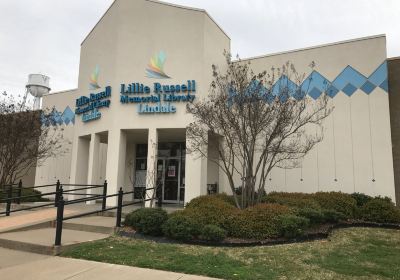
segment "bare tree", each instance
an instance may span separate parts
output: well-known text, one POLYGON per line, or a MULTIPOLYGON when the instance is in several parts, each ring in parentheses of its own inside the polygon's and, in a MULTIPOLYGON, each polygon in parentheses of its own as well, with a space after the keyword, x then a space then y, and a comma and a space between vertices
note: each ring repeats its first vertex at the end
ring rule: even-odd
POLYGON ((19 102, 4 92, 0 102, 0 186, 10 185, 14 183, 25 175, 30 169, 43 163, 47 158, 59 155, 66 151, 62 149, 63 138, 62 133, 63 129, 56 125, 52 112, 45 113, 44 111, 32 111, 25 105, 25 101, 19 102))
MULTIPOLYGON (((256 74, 251 70, 250 63, 239 60, 232 62, 230 54, 226 54, 227 69, 221 73, 217 67, 213 65, 213 81, 210 88, 210 95, 204 99, 187 105, 187 112, 194 116, 194 122, 189 125, 187 135, 189 142, 188 151, 207 158, 218 165, 226 175, 236 203, 237 207, 244 208, 255 204, 259 202, 261 195, 256 195, 264 192, 269 174, 274 167, 285 168, 293 168, 297 167, 306 154, 323 139, 322 121, 330 114, 331 110, 328 105, 328 98, 324 93, 315 101, 307 95, 311 81, 304 80, 305 75, 298 74, 293 64, 289 62, 279 68, 272 68, 269 72, 265 71, 256 74), (236 193, 235 178, 240 178, 242 182, 240 195, 236 193), (214 156, 207 152, 207 148, 216 151, 214 156)), ((309 67, 315 67, 313 62, 309 67)))

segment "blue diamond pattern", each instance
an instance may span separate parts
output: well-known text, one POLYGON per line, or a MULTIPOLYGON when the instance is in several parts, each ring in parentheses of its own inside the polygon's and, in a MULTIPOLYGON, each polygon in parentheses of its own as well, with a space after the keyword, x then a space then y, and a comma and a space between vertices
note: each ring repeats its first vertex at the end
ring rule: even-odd
POLYGON ((369 81, 366 81, 364 85, 361 87, 361 91, 362 89, 365 93, 369 94, 377 87, 374 84, 369 81))
POLYGON ((323 92, 332 98, 336 96, 339 91, 343 91, 346 95, 351 96, 358 89, 360 89, 367 94, 369 94, 378 86, 388 93, 387 70, 387 62, 385 61, 368 77, 366 77, 349 65, 331 82, 318 72, 314 70, 303 82, 299 87, 294 83, 289 80, 286 76, 282 76, 272 87, 272 94, 276 96, 283 92, 288 94, 296 99, 302 99, 306 93, 316 100, 323 92), (281 89, 283 85, 284 89, 281 89))
POLYGON ((279 95, 283 92, 287 93, 290 96, 294 95, 294 94, 297 90, 298 86, 293 82, 285 75, 282 75, 278 80, 273 86, 272 89, 272 93, 274 96, 278 96, 279 95))
POLYGON ((336 96, 336 94, 340 91, 337 88, 332 85, 326 90, 326 94, 330 97, 332 98, 336 96))
POLYGON ((308 92, 314 88, 318 89, 321 93, 325 91, 331 84, 328 80, 319 73, 318 72, 314 70, 303 82, 301 86, 302 91, 307 92, 308 92))
POLYGON ((347 66, 335 79, 332 83, 337 89, 342 90, 350 83, 354 86, 354 87, 359 88, 366 82, 367 78, 361 74, 351 66, 347 66))
POLYGON ((315 100, 323 93, 320 90, 315 87, 308 93, 310 97, 311 97, 315 100))
POLYGON ((348 83, 342 90, 346 95, 351 96, 357 89, 357 87, 356 87, 350 83, 348 83))
POLYGON ((368 79, 371 82, 376 86, 380 86, 387 78, 388 77, 387 68, 387 64, 388 63, 384 62, 372 73, 368 79))
POLYGON ((381 88, 387 92, 388 92, 389 88, 388 81, 386 78, 379 86, 381 88))
POLYGON ((67 106, 64 111, 62 115, 62 118, 65 124, 67 125, 71 122, 74 123, 75 114, 73 112, 69 106, 67 106))

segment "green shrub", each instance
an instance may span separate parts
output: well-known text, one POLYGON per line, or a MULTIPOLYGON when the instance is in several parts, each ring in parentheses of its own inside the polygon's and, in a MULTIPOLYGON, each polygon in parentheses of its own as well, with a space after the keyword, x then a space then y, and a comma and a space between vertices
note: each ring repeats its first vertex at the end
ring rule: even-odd
POLYGON ((310 223, 315 224, 320 224, 325 222, 326 220, 326 218, 323 211, 321 209, 307 208, 301 208, 296 210, 296 212, 298 216, 303 217, 309 219, 310 223))
POLYGON ((304 209, 299 209, 295 212, 298 216, 303 217, 309 219, 310 223, 313 224, 334 223, 336 223, 341 220, 344 220, 345 218, 344 214, 341 213, 331 209, 320 209, 320 210, 309 208, 302 208, 304 209))
POLYGON ((336 211, 343 214, 347 218, 353 218, 355 214, 357 206, 357 202, 351 195, 339 192, 318 192, 313 195, 314 199, 318 202, 323 209, 335 210, 336 211))
POLYGON ((372 197, 362 193, 352 193, 351 196, 353 198, 356 200, 356 204, 358 207, 362 207, 364 205, 372 199, 373 199, 372 197))
POLYGON ((203 227, 202 232, 200 236, 200 239, 210 241, 219 242, 225 239, 226 237, 226 231, 220 227, 215 225, 207 225, 203 227))
POLYGON ((292 210, 288 206, 276 204, 267 204, 263 203, 252 207, 247 208, 243 210, 237 210, 232 213, 226 225, 226 227, 229 236, 241 238, 255 238, 260 239, 279 236, 280 232, 279 216, 292 213, 292 210))
POLYGON ((220 195, 209 195, 207 196, 201 196, 194 199, 189 202, 186 207, 184 211, 184 215, 188 217, 197 224, 204 226, 208 224, 216 225, 224 228, 226 222, 232 214, 237 208, 230 203, 226 202, 228 196, 220 195))
POLYGON ((281 199, 311 199, 313 198, 313 194, 305 193, 287 192, 272 192, 265 196, 265 199, 270 199, 274 198, 281 199))
POLYGON ((290 214, 286 214, 288 215, 281 215, 279 218, 281 235, 282 235, 287 238, 292 238, 297 237, 303 235, 304 231, 309 225, 309 219, 290 214))
POLYGON ((263 202, 270 203, 277 203, 282 205, 286 205, 292 207, 299 208, 299 209, 303 208, 320 210, 321 208, 318 202, 313 198, 312 194, 296 193, 288 193, 276 192, 272 192, 263 198, 263 202))
POLYGON ((344 220, 346 217, 344 214, 335 210, 329 209, 323 209, 322 211, 324 222, 332 223, 336 223, 340 221, 340 220, 344 220))
POLYGON ((194 238, 200 234, 199 229, 199 225, 195 223, 188 217, 180 213, 178 214, 171 215, 169 219, 163 224, 162 228, 164 235, 170 238, 178 240, 186 241, 190 240, 194 238))
POLYGON ((228 195, 225 193, 220 193, 222 194, 218 194, 212 195, 215 197, 235 207, 236 207, 235 201, 233 196, 232 195, 228 195))
POLYGON ((149 235, 156 236, 162 235, 162 225, 168 218, 167 212, 165 210, 158 208, 141 208, 128 214, 125 219, 125 225, 131 226, 139 232, 145 234, 149 235))
POLYGON ((364 220, 373 222, 386 223, 400 223, 400 209, 395 206, 392 202, 384 198, 374 198, 365 204, 361 209, 361 216, 364 220))

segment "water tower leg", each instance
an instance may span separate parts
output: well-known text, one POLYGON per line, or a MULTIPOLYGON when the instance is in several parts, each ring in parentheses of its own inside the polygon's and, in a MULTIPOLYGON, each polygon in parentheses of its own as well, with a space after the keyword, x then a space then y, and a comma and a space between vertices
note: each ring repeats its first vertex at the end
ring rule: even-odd
POLYGON ((39 97, 35 97, 34 99, 33 110, 40 110, 40 108, 41 98, 39 97))

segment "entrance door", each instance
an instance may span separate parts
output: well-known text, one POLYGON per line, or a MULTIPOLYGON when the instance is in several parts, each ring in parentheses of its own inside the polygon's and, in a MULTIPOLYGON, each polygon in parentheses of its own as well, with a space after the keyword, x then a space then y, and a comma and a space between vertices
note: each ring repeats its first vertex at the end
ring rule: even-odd
POLYGON ((157 186, 161 186, 162 190, 162 195, 163 201, 173 203, 179 203, 180 197, 180 192, 179 188, 180 184, 180 170, 181 172, 180 160, 176 158, 169 158, 165 159, 159 159, 157 166, 157 186))

